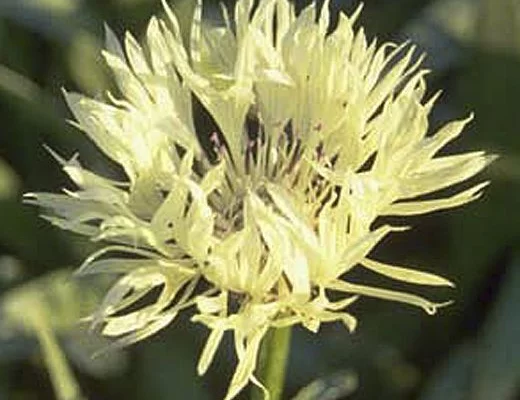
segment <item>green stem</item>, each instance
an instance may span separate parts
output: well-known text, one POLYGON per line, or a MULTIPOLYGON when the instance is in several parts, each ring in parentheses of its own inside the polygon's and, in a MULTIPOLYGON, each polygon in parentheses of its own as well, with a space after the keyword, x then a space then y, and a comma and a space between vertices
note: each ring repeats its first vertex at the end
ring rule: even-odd
POLYGON ((58 343, 55 334, 49 324, 45 312, 38 312, 39 307, 36 304, 34 308, 35 313, 29 314, 34 330, 42 350, 44 361, 48 369, 57 399, 62 400, 79 400, 84 399, 78 384, 69 366, 65 356, 58 343))
MULTIPOLYGON (((270 395, 270 400, 277 400, 281 399, 284 387, 286 367, 290 348, 291 334, 291 327, 284 328, 272 328, 266 336, 262 344, 259 357, 259 371, 258 375, 259 379, 266 387, 270 395)), ((254 387, 252 393, 252 400, 263 400, 263 393, 259 388, 254 387)))

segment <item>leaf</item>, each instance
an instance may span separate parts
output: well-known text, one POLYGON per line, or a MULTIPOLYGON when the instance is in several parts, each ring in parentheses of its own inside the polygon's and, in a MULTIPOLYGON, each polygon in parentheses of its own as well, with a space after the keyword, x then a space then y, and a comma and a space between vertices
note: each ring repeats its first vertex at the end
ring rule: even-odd
POLYGON ((3 65, 0 65, 0 89, 21 98, 26 101, 32 103, 43 96, 43 93, 39 86, 34 83, 28 78, 3 65))
POLYGON ((0 200, 5 198, 14 196, 18 190, 19 182, 17 176, 8 164, 4 160, 0 158, 0 200))
POLYGON ((460 87, 460 103, 472 105, 476 116, 476 128, 463 138, 470 145, 474 147, 484 145, 500 155, 500 159, 494 163, 486 173, 491 184, 484 197, 472 205, 467 206, 451 216, 450 226, 445 229, 449 233, 451 241, 450 257, 446 262, 457 267, 456 275, 465 277, 461 282, 461 293, 462 303, 469 301, 468 297, 474 290, 486 273, 486 266, 492 265, 494 258, 508 246, 515 246, 519 238, 520 215, 517 211, 520 206, 520 182, 517 177, 518 165, 510 160, 516 160, 520 154, 517 95, 520 91, 520 59, 511 47, 511 42, 519 38, 520 20, 511 18, 514 13, 513 7, 518 8, 518 3, 507 0, 483 0, 480 4, 477 31, 478 37, 465 69, 461 71, 460 87))
POLYGON ((50 38, 61 41, 69 41, 71 33, 77 31, 80 26, 86 26, 88 19, 88 9, 81 6, 81 0, 2 0, 0 3, 0 15, 11 19, 20 24, 25 25, 39 33, 50 38))
POLYGON ((292 400, 336 400, 345 399, 356 391, 358 384, 358 377, 353 371, 339 371, 322 378, 318 379, 312 382, 300 390, 292 400))
POLYGON ((497 299, 489 316, 485 322, 478 342, 472 388, 469 398, 476 400, 508 400, 516 397, 520 384, 520 315, 517 310, 520 303, 520 254, 517 254, 514 260, 509 266, 497 299))
POLYGON ((517 307, 520 301, 520 254, 517 254, 507 271, 497 299, 481 330, 477 333, 476 338, 467 341, 460 345, 452 354, 434 373, 419 400, 441 400, 445 399, 456 400, 509 400, 516 397, 520 384, 520 343, 517 339, 520 335, 520 319, 517 307))
POLYGON ((101 44, 92 33, 94 27, 92 22, 96 19, 91 17, 90 8, 81 0, 1 0, 0 5, 0 17, 6 17, 21 25, 24 25, 46 38, 56 42, 68 45, 70 71, 78 84, 85 90, 94 93, 105 87, 107 83, 106 76, 97 61, 97 55, 101 44))
POLYGON ((468 394, 471 383, 471 375, 475 358, 475 344, 469 342, 462 345, 459 345, 446 361, 442 363, 438 369, 434 373, 431 378, 426 384, 421 395, 419 396, 419 400, 470 400, 468 394))
MULTIPOLYGON (((58 339, 58 334, 67 335, 76 330, 79 318, 92 309, 92 303, 98 301, 97 297, 92 298, 93 292, 86 287, 70 279, 70 272, 66 270, 60 270, 37 279, 9 291, 1 298, 0 309, 2 313, 2 318, 10 328, 17 332, 34 337, 38 340, 45 365, 49 371, 57 399, 62 400, 78 399, 82 398, 81 391, 75 379, 58 339)), ((94 281, 90 281, 91 286, 94 281)))
POLYGON ((120 375, 128 366, 128 359, 127 354, 123 351, 113 351, 109 354, 100 354, 94 358, 93 355, 99 352, 100 349, 106 348, 109 344, 109 340, 99 335, 93 334, 86 327, 64 337, 63 346, 67 355, 70 360, 79 370, 97 378, 107 378, 120 375))

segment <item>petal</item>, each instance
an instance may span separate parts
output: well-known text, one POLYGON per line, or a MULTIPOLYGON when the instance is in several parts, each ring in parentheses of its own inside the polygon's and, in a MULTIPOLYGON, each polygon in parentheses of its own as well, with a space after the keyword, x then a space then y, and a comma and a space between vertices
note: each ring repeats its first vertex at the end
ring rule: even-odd
POLYGON ((399 266, 391 265, 369 259, 365 259, 360 263, 365 267, 373 271, 399 281, 422 285, 441 286, 445 286, 454 287, 455 285, 450 281, 437 275, 399 266))
POLYGON ((197 366, 197 371, 199 375, 204 375, 212 361, 220 343, 223 337, 224 329, 214 328, 211 332, 209 337, 207 340, 197 366))
POLYGON ((349 283, 337 280, 327 286, 328 288, 342 292, 363 295, 387 300, 400 302, 416 306, 421 308, 430 315, 436 314, 438 308, 447 306, 453 302, 451 301, 440 303, 435 303, 419 296, 403 292, 396 291, 349 283))
POLYGON ((405 216, 418 215, 437 211, 460 206, 473 201, 479 198, 483 195, 483 189, 489 185, 488 180, 472 187, 471 188, 447 198, 436 199, 432 200, 425 200, 409 201, 394 203, 382 211, 382 215, 394 215, 405 216))
POLYGON ((239 359, 238 365, 232 379, 226 395, 225 400, 230 400, 237 396, 238 394, 252 378, 254 370, 256 366, 259 348, 261 341, 267 332, 267 328, 260 328, 253 333, 247 340, 245 351, 239 359))

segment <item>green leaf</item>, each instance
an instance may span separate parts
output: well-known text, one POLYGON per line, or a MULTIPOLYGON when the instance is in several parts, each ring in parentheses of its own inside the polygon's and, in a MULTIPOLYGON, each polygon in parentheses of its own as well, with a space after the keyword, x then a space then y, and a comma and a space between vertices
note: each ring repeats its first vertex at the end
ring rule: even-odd
POLYGON ((358 386, 358 377, 353 371, 339 371, 326 377, 315 380, 300 390, 292 400, 338 400, 346 398, 355 392, 358 386))
MULTIPOLYGON (((468 396, 471 383, 471 377, 475 356, 475 345, 469 342, 462 345, 458 346, 448 359, 435 371, 432 377, 423 390, 419 400, 470 400, 468 396)), ((495 399, 495 397, 490 398, 495 399)))
POLYGON ((9 197, 13 197, 16 193, 18 191, 19 183, 18 179, 15 173, 11 168, 5 161, 0 158, 0 200, 9 197))
POLYGON ((444 399, 457 400, 507 400, 515 398, 520 384, 520 343, 517 339, 520 335, 520 318, 517 308, 520 301, 520 254, 517 254, 502 280, 503 284, 500 290, 496 301, 481 330, 477 333, 476 338, 459 345, 449 358, 435 371, 419 400, 440 400, 444 399))
POLYGON ((450 227, 445 230, 450 233, 452 244, 448 263, 456 268, 455 274, 465 278, 460 280, 462 303, 469 302, 469 297, 486 273, 485 267, 493 264, 493 260, 509 246, 515 246, 520 238, 520 212, 520 181, 518 177, 518 159, 520 155, 520 139, 518 123, 518 94, 520 90, 520 58, 513 42, 519 38, 520 19, 511 18, 514 14, 518 15, 518 3, 507 0, 483 0, 480 5, 476 40, 472 55, 466 68, 461 72, 460 95, 462 104, 469 104, 475 112, 475 128, 462 138, 473 147, 485 148, 501 156, 486 172, 486 178, 490 179, 491 183, 483 198, 452 215, 450 227))
POLYGON ((493 308, 483 327, 478 344, 475 361, 475 367, 473 378, 472 390, 468 399, 479 400, 485 400, 489 399, 500 400, 514 399, 517 394, 520 383, 520 314, 517 309, 520 302, 520 254, 517 254, 513 262, 508 266, 508 270, 503 278, 503 284, 493 308))
POLYGON ((49 38, 60 41, 68 41, 70 38, 70 34, 82 26, 84 27, 88 25, 88 9, 81 6, 82 0, 2 0, 0 3, 0 16, 9 18, 19 24, 24 25, 49 38))

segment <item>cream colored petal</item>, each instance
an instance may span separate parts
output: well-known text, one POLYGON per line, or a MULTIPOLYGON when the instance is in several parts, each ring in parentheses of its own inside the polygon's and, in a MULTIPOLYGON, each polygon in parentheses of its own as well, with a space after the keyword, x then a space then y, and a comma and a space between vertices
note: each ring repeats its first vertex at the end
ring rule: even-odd
POLYGON ((196 300, 196 304, 199 311, 203 314, 217 314, 225 313, 227 309, 227 303, 228 299, 227 294, 224 290, 223 292, 216 296, 197 296, 196 300))
POLYGON ((64 97, 77 122, 76 126, 85 132, 108 157, 122 165, 130 179, 135 179, 135 168, 128 145, 124 141, 124 135, 121 135, 121 130, 116 121, 123 117, 124 112, 116 108, 87 98, 79 94, 66 92, 64 90, 64 97), (98 120, 102 117, 102 121, 98 120))
POLYGON ((440 276, 430 273, 420 271, 405 267, 391 265, 366 258, 360 263, 365 267, 373 271, 391 278, 397 280, 414 284, 437 286, 445 286, 454 287, 455 285, 450 281, 440 276))
POLYGON ((225 172, 226 165, 222 162, 221 162, 215 166, 212 166, 205 174, 199 186, 206 195, 206 196, 218 189, 223 185, 225 177, 225 172))
POLYGON ((244 354, 239 359, 238 365, 232 379, 226 395, 225 400, 230 400, 236 397, 239 393, 251 379, 256 365, 259 348, 262 339, 267 331, 267 328, 260 328, 253 333, 250 337, 247 337, 247 342, 244 354))
POLYGON ((116 35, 110 27, 106 24, 104 24, 105 36, 105 45, 108 52, 117 56, 123 60, 125 60, 125 55, 121 45, 116 35))
POLYGON ((382 211, 382 215, 392 215, 407 216, 423 214, 460 206, 473 201, 479 198, 483 195, 483 189, 489 185, 489 182, 483 182, 483 183, 476 185, 471 188, 447 198, 443 198, 431 200, 425 200, 409 201, 394 203, 382 211))
POLYGON ((151 71, 141 46, 133 36, 128 31, 125 35, 125 48, 129 63, 132 69, 137 75, 137 77, 149 75, 151 71))
POLYGON ((194 66, 196 66, 200 63, 201 59, 200 53, 201 43, 202 17, 202 0, 196 0, 193 18, 190 33, 190 52, 191 60, 194 66))
POLYGON ((409 198, 413 198, 425 194, 437 191, 464 181, 479 173, 481 171, 497 158, 493 155, 484 155, 483 152, 466 154, 465 157, 458 157, 447 165, 446 160, 439 161, 443 164, 440 169, 438 164, 435 159, 430 162, 425 162, 423 172, 413 173, 403 180, 401 187, 401 194, 400 198, 404 199, 409 198), (431 170, 425 170, 430 163, 432 167, 431 170))
POLYGON ((159 259, 155 260, 151 259, 142 259, 120 258, 113 257, 109 258, 105 258, 97 260, 83 266, 83 268, 75 273, 76 275, 103 274, 117 274, 130 273, 137 269, 149 267, 154 268, 158 267, 163 268, 181 269, 184 273, 195 274, 192 270, 175 263, 168 260, 159 259))
MULTIPOLYGON (((178 313, 176 312, 165 312, 158 318, 154 320, 138 331, 130 333, 119 338, 106 348, 100 352, 107 352, 111 350, 122 348, 143 340, 153 335, 159 331, 163 329, 168 325, 174 320, 178 313)), ((96 355, 94 353, 94 358, 96 355)))
POLYGON ((126 63, 119 58, 106 51, 102 52, 105 61, 112 71, 119 87, 124 96, 134 105, 140 109, 148 109, 152 106, 149 94, 143 87, 141 83, 129 68, 126 63))
POLYGON ((305 299, 310 295, 309 266, 304 252, 297 244, 296 237, 284 227, 284 223, 281 217, 277 216, 273 211, 266 207, 262 201, 254 194, 248 195, 248 203, 251 208, 251 214, 259 228, 271 254, 283 265, 284 271, 292 286, 292 294, 305 299))
POLYGON ((419 296, 403 292, 396 291, 361 285, 349 283, 344 281, 337 280, 328 285, 329 289, 337 290, 342 292, 356 294, 404 303, 416 306, 422 308, 427 313, 431 315, 435 314, 440 307, 444 307, 452 303, 451 301, 440 303, 435 303, 419 296))
POLYGON ((216 328, 211 331, 209 338, 207 340, 197 366, 197 373, 200 375, 204 375, 212 361, 220 343, 223 337, 224 331, 225 330, 216 328))
MULTIPOLYGON (((402 80, 410 65, 415 48, 411 47, 403 58, 398 61, 384 76, 371 92, 367 100, 366 107, 368 115, 372 115, 375 110, 383 104, 384 100, 392 93, 397 90, 398 85, 402 80)), ((404 46, 402 46, 394 51, 394 53, 389 57, 394 58, 396 53, 401 50, 404 46)))
POLYGON ((473 114, 470 114, 466 119, 453 121, 446 124, 435 133, 420 144, 416 150, 415 154, 418 161, 421 160, 430 159, 442 148, 461 134, 462 130, 473 118, 473 114))
POLYGON ((384 225, 374 231, 370 232, 354 241, 345 249, 337 266, 334 266, 328 270, 323 271, 324 276, 322 277, 324 283, 328 280, 336 278, 355 266, 357 264, 362 261, 373 248, 387 235, 392 232, 405 230, 407 228, 400 228, 384 225))

